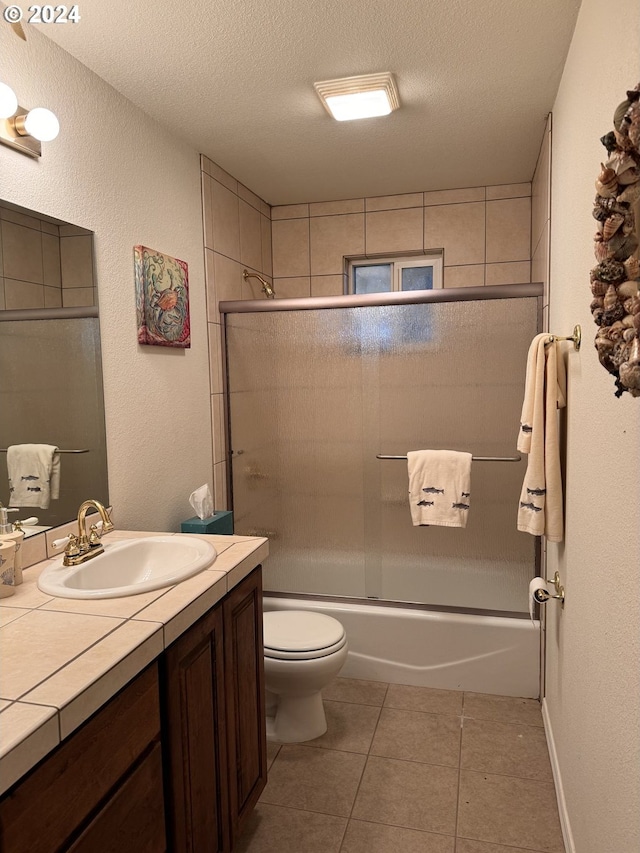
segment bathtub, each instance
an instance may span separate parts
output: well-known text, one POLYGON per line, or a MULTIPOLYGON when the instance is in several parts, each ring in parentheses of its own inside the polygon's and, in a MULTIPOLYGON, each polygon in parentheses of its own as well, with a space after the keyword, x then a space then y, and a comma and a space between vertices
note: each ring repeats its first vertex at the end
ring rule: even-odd
POLYGON ((352 678, 537 699, 539 692, 540 622, 527 619, 439 612, 416 609, 325 600, 289 598, 264 595, 264 611, 292 609, 317 611, 334 617, 344 625, 348 638, 349 654, 341 675, 352 678))

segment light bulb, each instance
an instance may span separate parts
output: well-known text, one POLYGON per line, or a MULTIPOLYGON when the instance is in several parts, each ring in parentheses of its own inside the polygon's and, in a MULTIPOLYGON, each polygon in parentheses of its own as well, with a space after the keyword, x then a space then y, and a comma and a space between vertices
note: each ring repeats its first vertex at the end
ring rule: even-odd
POLYGON ((12 89, 6 84, 0 82, 0 119, 5 119, 14 115, 18 108, 18 101, 16 96, 12 89))
POLYGON ((54 113, 45 108, 38 107, 29 111, 25 119, 24 124, 25 129, 29 135, 42 142, 48 142, 56 138, 59 132, 59 123, 57 118, 54 113))

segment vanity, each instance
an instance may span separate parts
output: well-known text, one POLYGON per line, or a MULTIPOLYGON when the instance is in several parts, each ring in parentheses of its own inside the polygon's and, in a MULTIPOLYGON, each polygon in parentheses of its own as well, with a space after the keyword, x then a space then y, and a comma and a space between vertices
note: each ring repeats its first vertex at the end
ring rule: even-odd
MULTIPOLYGON (((189 851, 230 851, 267 781, 263 669, 261 561, 268 555, 268 541, 258 537, 207 536, 219 553, 213 565, 177 585, 134 596, 86 601, 53 597, 38 590, 37 577, 52 561, 44 561, 24 571, 25 582, 0 607, 0 652, 3 662, 0 678, 0 835, 2 853, 52 853, 66 849, 75 853, 189 851)), ((116 531, 104 537, 106 542, 153 535, 116 531)))

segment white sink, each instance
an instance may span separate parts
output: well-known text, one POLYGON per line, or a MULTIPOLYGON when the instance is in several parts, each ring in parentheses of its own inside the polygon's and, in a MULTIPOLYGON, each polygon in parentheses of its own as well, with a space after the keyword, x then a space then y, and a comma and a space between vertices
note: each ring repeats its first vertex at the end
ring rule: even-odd
POLYGON ((215 561, 217 553, 214 547, 203 539, 171 536, 156 536, 104 544, 104 553, 97 556, 78 566, 64 567, 61 560, 43 570, 38 581, 38 587, 44 592, 57 597, 83 599, 111 598, 129 596, 173 585, 194 575, 211 565, 215 561))

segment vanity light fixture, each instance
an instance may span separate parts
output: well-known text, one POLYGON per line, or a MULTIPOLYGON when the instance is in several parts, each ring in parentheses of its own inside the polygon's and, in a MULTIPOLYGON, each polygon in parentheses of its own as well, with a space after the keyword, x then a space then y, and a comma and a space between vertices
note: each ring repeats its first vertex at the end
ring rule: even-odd
POLYGON ((41 156, 41 142, 48 142, 56 138, 59 132, 59 122, 54 113, 44 107, 39 107, 29 110, 19 106, 16 95, 8 85, 0 82, 0 142, 23 153, 33 157, 41 156))
POLYGON ((314 87, 323 104, 332 117, 339 121, 343 121, 387 115, 400 107, 398 92, 391 72, 375 73, 314 83, 314 87))

